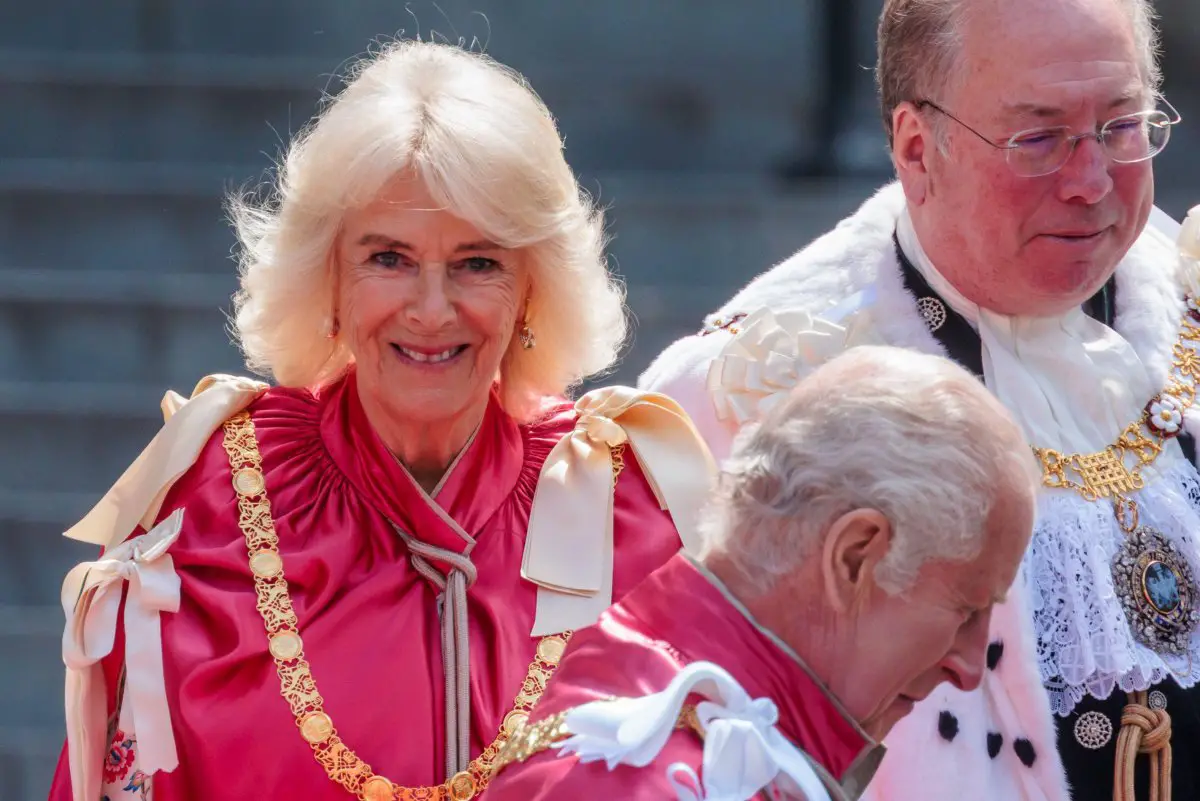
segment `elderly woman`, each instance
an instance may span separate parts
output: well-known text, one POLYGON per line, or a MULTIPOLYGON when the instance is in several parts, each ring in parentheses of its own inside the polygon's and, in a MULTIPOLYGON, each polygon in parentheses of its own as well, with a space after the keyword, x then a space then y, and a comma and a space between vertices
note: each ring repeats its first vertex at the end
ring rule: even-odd
POLYGON ((189 400, 168 393, 164 428, 106 496, 68 535, 105 547, 101 560, 75 567, 64 584, 68 741, 51 797, 84 800, 241 798, 469 799, 485 789, 499 748, 536 702, 569 636, 694 538, 695 518, 713 463, 686 417, 670 400, 617 387, 589 393, 572 406, 562 399, 569 387, 612 364, 626 331, 621 292, 602 261, 602 222, 562 158, 562 143, 549 113, 520 77, 485 57, 448 46, 403 41, 372 58, 290 149, 269 204, 237 200, 232 207, 242 250, 242 289, 236 299, 235 329, 250 367, 273 376, 278 387, 216 375, 201 382, 189 400))

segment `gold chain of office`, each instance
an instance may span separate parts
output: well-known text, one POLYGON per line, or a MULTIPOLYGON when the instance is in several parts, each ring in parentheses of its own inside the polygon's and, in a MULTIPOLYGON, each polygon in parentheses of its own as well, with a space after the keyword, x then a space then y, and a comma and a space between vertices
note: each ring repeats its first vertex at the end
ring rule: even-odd
POLYGON ((1200 312, 1192 308, 1197 304, 1189 297, 1188 310, 1182 319, 1177 340, 1173 346, 1171 371, 1166 389, 1147 404, 1139 418, 1127 426, 1112 445, 1100 452, 1088 454, 1067 454, 1048 448, 1032 448, 1041 462, 1045 487, 1075 490, 1088 501, 1111 499, 1119 522, 1126 532, 1132 532, 1138 525, 1138 507, 1129 494, 1146 486, 1141 470, 1154 462, 1162 452, 1167 441, 1182 432, 1183 414, 1195 403, 1200 376, 1200 357, 1195 346, 1200 340, 1200 312), (1128 456, 1135 457, 1131 468, 1125 465, 1128 456))
MULTIPOLYGON (((380 775, 343 742, 328 712, 304 654, 303 643, 286 582, 253 423, 248 413, 240 412, 224 423, 224 447, 229 458, 239 509, 239 526, 244 535, 260 613, 268 636, 268 649, 275 662, 282 695, 291 710, 300 733, 329 778, 363 801, 468 801, 482 793, 494 774, 496 760, 510 737, 523 727, 566 647, 570 632, 542 637, 521 686, 495 740, 464 769, 441 784, 428 787, 403 787, 380 775)), ((614 484, 624 466, 622 445, 612 449, 614 484)))

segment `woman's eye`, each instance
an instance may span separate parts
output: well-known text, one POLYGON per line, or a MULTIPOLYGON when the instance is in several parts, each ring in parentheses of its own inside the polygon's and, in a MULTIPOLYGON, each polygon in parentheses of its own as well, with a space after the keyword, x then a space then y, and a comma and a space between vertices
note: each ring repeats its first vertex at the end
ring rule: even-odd
POLYGON ((482 257, 471 257, 461 261, 459 264, 469 272, 487 272, 501 267, 500 263, 493 259, 482 257))
POLYGON ((373 254, 369 260, 374 263, 387 268, 392 268, 399 265, 401 258, 400 254, 393 251, 386 251, 373 254))

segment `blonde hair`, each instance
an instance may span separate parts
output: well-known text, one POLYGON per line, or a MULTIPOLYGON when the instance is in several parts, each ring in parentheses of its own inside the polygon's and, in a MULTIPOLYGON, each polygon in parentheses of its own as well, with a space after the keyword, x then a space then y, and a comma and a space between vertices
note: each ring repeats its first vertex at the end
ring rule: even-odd
POLYGON ((356 65, 346 84, 290 146, 268 198, 240 194, 230 199, 230 210, 240 245, 241 290, 235 295, 234 327, 248 367, 287 386, 317 387, 340 378, 353 361, 343 337, 328 337, 336 300, 336 271, 332 253, 345 211, 367 205, 391 178, 405 171, 414 172, 437 202, 501 246, 525 250, 531 272, 526 321, 536 337, 536 348, 525 350, 514 336, 501 365, 500 395, 506 411, 519 419, 530 419, 553 397, 613 364, 628 332, 623 288, 608 271, 605 259, 602 215, 581 188, 563 156, 563 144, 550 112, 521 76, 487 56, 438 42, 398 41, 356 65))

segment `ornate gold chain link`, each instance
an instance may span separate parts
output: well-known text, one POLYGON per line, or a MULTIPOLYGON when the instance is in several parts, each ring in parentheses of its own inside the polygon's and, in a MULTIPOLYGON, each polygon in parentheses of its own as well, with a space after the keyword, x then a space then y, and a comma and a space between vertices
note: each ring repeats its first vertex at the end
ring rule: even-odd
POLYGON ((627 444, 623 443, 616 446, 610 446, 610 451, 612 466, 614 488, 619 477, 625 466, 624 456, 626 445, 627 444))
MULTIPOLYGON (((532 724, 526 723, 514 731, 496 759, 495 770, 497 774, 509 764, 523 762, 565 740, 572 735, 565 721, 572 710, 568 709, 549 716, 532 724)), ((695 704, 683 704, 674 729, 690 731, 703 741, 706 735, 703 727, 699 721, 695 704)))
POLYGON ((571 632, 544 637, 539 641, 533 661, 495 740, 461 772, 436 787, 408 787, 397 785, 377 773, 343 742, 327 712, 305 656, 298 623, 289 594, 263 473, 253 423, 248 413, 242 411, 224 423, 224 445, 233 473, 233 485, 238 497, 239 525, 244 535, 257 597, 257 607, 268 634, 268 649, 275 662, 283 696, 295 718, 296 726, 330 779, 364 801, 467 801, 481 793, 491 780, 497 758, 509 737, 523 727, 533 706, 542 693, 566 647, 571 632))
POLYGON ((1182 416, 1195 402, 1197 384, 1200 380, 1200 356, 1194 346, 1200 339, 1200 314, 1190 310, 1181 322, 1178 338, 1173 347, 1172 371, 1166 389, 1149 403, 1137 420, 1127 426, 1112 445, 1100 452, 1090 454, 1064 453, 1048 448, 1032 448, 1041 463, 1044 486, 1075 491, 1088 501, 1111 499, 1122 528, 1128 532, 1137 527, 1137 505, 1128 495, 1146 486, 1142 470, 1156 461, 1163 451, 1167 440, 1178 434, 1181 429, 1171 432, 1151 421, 1150 406, 1166 398, 1178 407, 1181 426, 1182 416), (1132 466, 1126 466, 1131 455, 1133 459, 1132 466))

